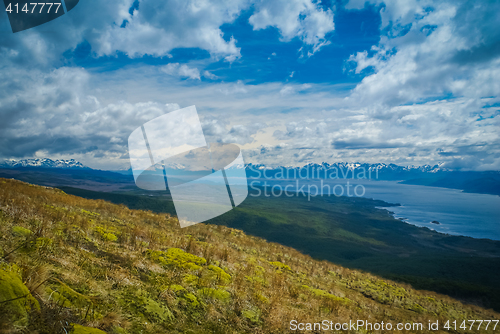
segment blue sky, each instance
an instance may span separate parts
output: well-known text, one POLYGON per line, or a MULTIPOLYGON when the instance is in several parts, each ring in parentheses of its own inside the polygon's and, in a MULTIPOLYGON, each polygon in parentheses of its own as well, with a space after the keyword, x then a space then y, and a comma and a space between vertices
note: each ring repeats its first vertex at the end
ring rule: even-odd
MULTIPOLYGON (((369 6, 360 10, 346 10, 341 6, 335 13, 335 29, 325 36, 329 43, 311 57, 303 56, 307 48, 298 36, 288 41, 282 41, 279 29, 272 27, 255 31, 248 19, 256 12, 253 7, 244 11, 232 22, 219 26, 224 39, 228 42, 232 36, 237 42, 241 55, 238 61, 228 62, 223 59, 214 61, 208 51, 201 48, 175 48, 168 52, 169 56, 158 57, 146 55, 136 58, 130 58, 124 53, 119 51, 111 56, 95 57, 91 45, 85 39, 73 49, 68 50, 64 55, 70 65, 103 71, 110 71, 127 66, 144 64, 158 66, 174 63, 187 64, 198 61, 200 70, 207 70, 217 76, 219 81, 234 82, 241 80, 248 84, 256 85, 267 82, 313 83, 359 83, 364 76, 348 71, 346 61, 350 55, 367 50, 379 41, 381 20, 378 11, 379 7, 369 6)), ((140 10, 140 2, 136 1, 129 11, 140 10)), ((322 8, 329 9, 325 3, 322 8)), ((121 26, 127 27, 122 22, 121 26)))
POLYGON ((134 129, 153 118, 179 108, 196 104, 207 140, 240 144, 247 162, 292 165, 326 161, 379 162, 414 165, 442 163, 452 169, 500 170, 499 110, 500 98, 500 29, 497 17, 499 2, 388 0, 315 1, 304 0, 254 1, 146 0, 81 1, 71 12, 44 25, 14 34, 10 30, 6 13, 0 15, 0 75, 3 81, 0 96, 0 113, 3 117, 0 158, 32 157, 75 158, 92 167, 110 169, 128 168, 127 137, 134 129))

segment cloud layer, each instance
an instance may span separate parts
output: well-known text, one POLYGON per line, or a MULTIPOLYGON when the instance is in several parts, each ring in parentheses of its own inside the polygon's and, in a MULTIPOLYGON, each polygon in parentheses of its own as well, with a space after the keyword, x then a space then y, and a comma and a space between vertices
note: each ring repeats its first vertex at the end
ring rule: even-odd
MULTIPOLYGON (((242 50, 234 36, 223 33, 222 26, 232 24, 244 14, 249 13, 246 20, 255 33, 274 28, 283 44, 297 42, 302 46, 296 57, 310 56, 326 48, 335 32, 335 8, 327 8, 309 0, 277 1, 154 1, 110 0, 105 2, 90 1, 82 2, 71 13, 35 29, 16 34, 10 33, 5 15, 0 24, 0 72, 0 113, 2 117, 0 155, 6 159, 35 156, 75 157, 90 165, 103 168, 128 167, 126 140, 131 131, 145 122, 166 112, 195 104, 199 111, 207 139, 214 142, 237 143, 243 146, 247 161, 289 165, 326 161, 391 162, 405 164, 422 164, 443 161, 450 167, 461 169, 500 169, 500 96, 500 27, 496 15, 500 10, 499 3, 400 1, 349 1, 344 11, 376 10, 381 19, 380 41, 368 49, 356 52, 345 59, 345 71, 354 78, 361 78, 356 82, 316 84, 294 81, 295 68, 288 68, 286 81, 249 84, 244 78, 231 82, 222 82, 209 65, 245 63, 242 50), (163 59, 160 65, 141 63, 110 69, 76 67, 67 56, 82 42, 89 43, 93 58, 124 57, 131 59, 163 59), (204 60, 169 61, 172 51, 181 47, 205 50, 211 56, 204 60)), ((248 64, 257 72, 260 64, 248 64)), ((315 61, 313 56, 304 61, 315 61)))

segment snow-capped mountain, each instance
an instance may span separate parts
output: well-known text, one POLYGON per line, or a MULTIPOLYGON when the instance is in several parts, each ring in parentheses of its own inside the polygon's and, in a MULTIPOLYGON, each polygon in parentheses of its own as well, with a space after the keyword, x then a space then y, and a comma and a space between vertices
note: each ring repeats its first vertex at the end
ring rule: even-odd
MULTIPOLYGON (((373 164, 340 162, 330 164, 326 162, 320 163, 310 163, 300 167, 277 165, 254 164, 250 163, 243 165, 238 163, 230 167, 234 169, 261 170, 277 171, 282 170, 301 170, 305 169, 312 170, 331 170, 336 169, 346 171, 377 171, 382 174, 387 173, 393 174, 422 173, 428 173, 447 172, 452 170, 443 167, 442 163, 433 166, 429 165, 417 166, 401 166, 393 164, 377 163, 373 164)), ((81 163, 73 159, 69 160, 53 160, 46 158, 36 158, 38 159, 6 160, 0 163, 0 168, 40 167, 43 168, 88 168, 81 163)), ((178 163, 171 163, 164 166, 168 169, 172 169, 181 170, 187 168, 183 165, 178 163)), ((159 170, 163 170, 163 166, 159 164, 154 166, 159 170)))
POLYGON ((52 160, 47 158, 37 159, 12 160, 8 160, 0 163, 0 168, 14 168, 29 167, 52 168, 62 168, 66 169, 83 168, 88 168, 81 163, 73 159, 69 160, 52 160))
POLYGON ((433 166, 429 165, 417 166, 413 165, 409 166, 401 166, 393 164, 377 163, 373 164, 363 163, 357 163, 339 162, 330 164, 326 162, 320 163, 310 163, 300 167, 275 165, 271 166, 260 164, 254 164, 250 163, 245 165, 245 168, 261 169, 302 169, 306 168, 323 169, 331 169, 335 168, 340 169, 354 170, 359 169, 371 170, 401 171, 399 172, 410 171, 431 172, 448 171, 452 170, 443 167, 443 163, 440 163, 433 166))
POLYGON ((265 174, 265 178, 283 178, 286 174, 288 179, 290 175, 296 175, 308 176, 305 178, 330 178, 336 175, 340 178, 352 177, 353 172, 357 175, 363 175, 357 173, 366 173, 365 178, 387 180, 402 180, 410 178, 414 178, 426 175, 430 176, 439 173, 452 172, 452 170, 443 167, 442 163, 433 166, 429 165, 417 166, 401 166, 394 164, 377 163, 373 164, 363 163, 353 163, 343 162, 331 163, 324 162, 320 163, 310 163, 300 167, 286 166, 268 166, 261 164, 254 164, 250 163, 245 165, 246 170, 250 172, 249 176, 259 178, 265 174))

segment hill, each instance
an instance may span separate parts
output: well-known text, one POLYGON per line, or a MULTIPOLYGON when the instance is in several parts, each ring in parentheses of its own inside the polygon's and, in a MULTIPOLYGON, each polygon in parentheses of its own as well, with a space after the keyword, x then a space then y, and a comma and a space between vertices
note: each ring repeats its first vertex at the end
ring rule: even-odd
MULTIPOLYGON (((412 284, 416 288, 443 293, 463 301, 500 311, 500 289, 497 278, 500 274, 500 241, 450 235, 415 226, 394 218, 389 211, 394 204, 365 198, 325 196, 307 199, 307 195, 268 197, 263 192, 257 197, 258 191, 251 189, 248 198, 236 208, 206 223, 221 225, 241 230, 248 234, 291 247, 320 260, 327 260, 346 267, 360 269, 390 279, 412 284)), ((136 195, 136 190, 125 193, 109 193, 62 187, 65 192, 90 199, 102 199, 131 208, 175 215, 174 206, 168 195, 161 192, 150 192, 146 195, 136 195)))
MULTIPOLYGON (((0 326, 3 332, 72 333, 261 333, 282 333, 288 331, 292 320, 302 323, 318 323, 326 319, 334 324, 366 319, 371 323, 409 324, 405 332, 418 332, 420 322, 425 330, 429 321, 439 321, 439 332, 448 332, 444 327, 447 321, 462 324, 464 320, 483 319, 499 319, 500 314, 472 305, 467 305, 443 295, 422 291, 356 270, 351 270, 326 261, 318 261, 293 249, 252 236, 235 229, 202 223, 185 229, 179 229, 177 220, 170 215, 134 210, 100 200, 88 200, 67 194, 58 189, 36 186, 13 180, 0 179, 0 245, 2 261, 0 268, 0 326)), ((487 331, 483 328, 474 332, 491 332, 494 322, 487 331)), ((358 332, 371 332, 363 327, 358 332)))

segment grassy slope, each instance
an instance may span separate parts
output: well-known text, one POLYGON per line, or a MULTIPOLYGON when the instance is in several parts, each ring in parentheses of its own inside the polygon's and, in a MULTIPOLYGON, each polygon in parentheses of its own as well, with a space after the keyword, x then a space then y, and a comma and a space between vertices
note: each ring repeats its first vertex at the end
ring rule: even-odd
POLYGON ((290 248, 247 235, 240 231, 221 226, 200 224, 181 230, 176 219, 169 215, 133 210, 99 200, 88 200, 66 194, 60 190, 30 185, 17 181, 0 179, 0 249, 3 263, 0 270, 17 270, 40 305, 40 311, 32 309, 25 327, 11 327, 14 320, 6 311, 9 303, 0 303, 0 327, 5 332, 36 330, 40 333, 64 332, 77 324, 98 328, 111 333, 285 333, 290 321, 311 322, 327 319, 341 321, 364 319, 397 323, 411 321, 425 323, 429 320, 498 319, 499 314, 475 306, 465 305, 448 297, 429 292, 423 292, 361 272, 347 269, 325 261, 317 261, 290 248))
MULTIPOLYGON (((309 201, 301 197, 249 197, 239 207, 208 222, 243 230, 247 233, 297 249, 317 259, 325 259, 347 267, 361 269, 388 278, 412 284, 416 288, 440 292, 474 303, 500 310, 500 291, 497 278, 500 274, 500 242, 447 235, 410 225, 393 218, 387 211, 374 207, 388 205, 383 202, 360 198, 333 197, 313 198, 309 201)), ((144 209, 160 212, 175 213, 172 203, 159 197, 140 196, 97 192, 68 188, 62 188, 66 191, 88 198, 100 198, 122 204, 135 209, 144 209)))

